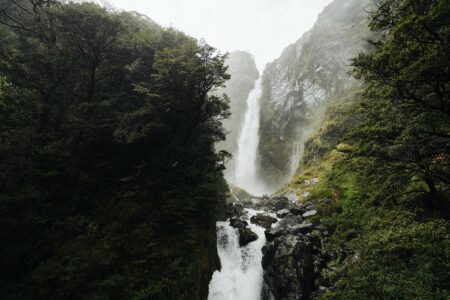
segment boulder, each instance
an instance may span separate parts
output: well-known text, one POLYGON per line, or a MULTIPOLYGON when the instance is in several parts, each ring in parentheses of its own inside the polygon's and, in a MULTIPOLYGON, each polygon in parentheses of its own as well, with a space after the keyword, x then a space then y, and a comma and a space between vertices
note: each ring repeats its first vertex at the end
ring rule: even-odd
POLYGON ((249 223, 245 221, 240 219, 239 217, 234 217, 230 218, 230 226, 231 226, 238 229, 242 228, 246 228, 248 224, 249 223))
POLYGON ((226 208, 226 214, 227 214, 229 218, 238 217, 242 216, 245 213, 243 205, 238 203, 229 203, 226 208))
POLYGON ((251 217, 250 220, 251 223, 254 224, 258 225, 267 229, 270 228, 272 224, 277 222, 278 221, 277 219, 270 216, 268 215, 258 214, 256 215, 251 217))
POLYGON ((298 216, 291 214, 293 213, 288 213, 284 218, 280 220, 279 225, 281 227, 287 227, 296 225, 302 223, 303 219, 302 220, 302 216, 298 215, 298 216))
POLYGON ((294 206, 296 207, 292 207, 289 211, 294 215, 301 215, 305 212, 307 211, 303 208, 299 206, 294 206))
POLYGON ((313 210, 308 211, 303 214, 303 218, 306 218, 317 215, 317 210, 313 209, 313 210))
POLYGON ((275 200, 275 211, 277 211, 288 208, 290 204, 290 202, 288 198, 283 196, 278 196, 280 197, 274 197, 273 200, 275 200))
POLYGON ((286 235, 286 230, 282 228, 278 228, 278 227, 276 228, 266 229, 264 233, 265 233, 266 239, 269 242, 281 236, 286 235))
POLYGON ((254 232, 247 228, 239 228, 239 244, 241 247, 245 246, 254 241, 258 239, 258 236, 254 232))
POLYGON ((277 212, 276 214, 277 218, 283 218, 288 214, 291 212, 287 209, 283 209, 278 211, 277 212))
POLYGON ((306 234, 312 230, 314 226, 310 223, 301 223, 303 224, 299 224, 289 227, 288 227, 287 231, 291 234, 295 235, 302 234, 306 234))

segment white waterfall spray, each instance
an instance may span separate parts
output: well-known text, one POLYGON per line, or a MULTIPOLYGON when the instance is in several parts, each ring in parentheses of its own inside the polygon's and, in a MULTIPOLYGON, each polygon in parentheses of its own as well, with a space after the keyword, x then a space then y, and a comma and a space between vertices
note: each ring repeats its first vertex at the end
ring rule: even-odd
MULTIPOLYGON (((258 235, 258 239, 244 247, 239 246, 237 229, 230 226, 228 222, 217 222, 218 246, 218 251, 222 266, 222 270, 214 272, 209 288, 209 296, 208 300, 257 300, 261 299, 261 292, 263 284, 263 270, 261 264, 262 254, 261 250, 266 241, 264 233, 265 229, 249 222, 248 228, 258 235)), ((248 217, 255 215, 258 211, 247 209, 248 217)))
POLYGON ((258 178, 257 171, 257 162, 259 138, 260 114, 260 107, 261 85, 260 79, 258 79, 255 84, 255 88, 250 93, 247 101, 248 107, 245 117, 244 123, 238 141, 238 151, 236 157, 235 184, 252 194, 260 196, 261 195, 268 192, 258 178))

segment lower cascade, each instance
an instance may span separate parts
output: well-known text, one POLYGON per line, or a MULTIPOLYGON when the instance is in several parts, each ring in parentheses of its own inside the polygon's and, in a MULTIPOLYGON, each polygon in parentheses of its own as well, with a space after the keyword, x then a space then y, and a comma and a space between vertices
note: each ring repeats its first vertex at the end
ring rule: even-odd
MULTIPOLYGON (((263 285, 263 271, 261 263, 262 257, 262 248, 266 243, 266 239, 264 233, 264 228, 249 222, 248 226, 250 230, 257 234, 258 238, 256 241, 250 243, 246 246, 240 248, 239 241, 238 230, 230 226, 229 222, 217 222, 217 243, 218 251, 222 266, 221 271, 216 271, 213 275, 209 288, 209 300, 257 300, 261 299, 261 293, 263 285)), ((261 212, 253 209, 245 209, 248 219, 261 212)))

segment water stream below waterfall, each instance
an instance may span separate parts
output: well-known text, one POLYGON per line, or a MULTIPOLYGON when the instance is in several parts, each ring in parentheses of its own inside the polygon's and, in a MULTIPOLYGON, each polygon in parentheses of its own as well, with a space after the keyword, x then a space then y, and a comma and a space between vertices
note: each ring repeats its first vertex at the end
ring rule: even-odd
POLYGON ((217 243, 218 251, 222 266, 221 272, 216 271, 213 275, 209 288, 209 296, 208 300, 260 300, 263 283, 263 270, 261 265, 262 255, 261 249, 265 245, 266 241, 264 233, 265 229, 255 224, 251 224, 249 220, 252 216, 262 212, 251 209, 246 209, 248 216, 248 228, 258 235, 258 239, 244 247, 239 246, 239 239, 237 230, 229 225, 229 222, 217 222, 217 243))

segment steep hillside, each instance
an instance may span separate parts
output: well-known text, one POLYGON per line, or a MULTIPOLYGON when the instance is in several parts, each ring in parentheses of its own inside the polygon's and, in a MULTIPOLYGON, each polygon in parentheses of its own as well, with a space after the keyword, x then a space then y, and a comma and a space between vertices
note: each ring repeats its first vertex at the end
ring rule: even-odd
POLYGON ((216 53, 215 49, 173 29, 162 28, 144 16, 134 13, 113 11, 86 1, 0 1, 0 241, 0 299, 148 299, 163 300, 182 299, 205 300, 208 295, 208 284, 214 271, 221 268, 216 246, 216 225, 218 206, 224 204, 226 186, 222 173, 224 157, 214 151, 214 143, 225 139, 221 120, 229 114, 227 97, 212 96, 212 92, 222 87, 229 78, 224 65, 225 57, 216 53))
POLYGON ((450 41, 442 38, 450 33, 448 20, 450 9, 448 1, 382 0, 379 9, 372 15, 370 25, 378 41, 370 51, 358 55, 352 62, 353 74, 362 81, 360 87, 351 88, 346 94, 326 104, 321 122, 306 141, 304 153, 300 166, 290 182, 283 188, 282 192, 295 191, 301 202, 311 203, 317 207, 317 214, 312 221, 325 227, 327 233, 321 244, 329 255, 319 281, 322 288, 316 299, 450 299, 450 267, 448 263, 450 255, 450 181, 449 99, 448 54, 450 50, 450 41), (430 74, 446 74, 446 79, 430 74), (318 178, 318 182, 311 184, 311 178, 318 178), (432 90, 429 86, 439 87, 432 90))
POLYGON ((357 84, 348 74, 348 60, 354 56, 366 46, 366 40, 370 35, 367 25, 367 11, 370 7, 371 0, 336 0, 322 12, 312 30, 307 33, 295 43, 286 48, 280 57, 272 63, 268 64, 263 74, 263 95, 261 101, 262 108, 259 151, 260 155, 260 171, 262 179, 270 186, 278 187, 292 176, 295 170, 302 152, 305 139, 309 134, 314 120, 320 118, 321 105, 338 98, 357 84))
MULTIPOLYGON (((237 151, 239 134, 244 121, 245 116, 247 109, 247 99, 249 94, 254 87, 259 74, 254 59, 250 53, 243 51, 235 51, 230 53, 226 62, 228 66, 228 72, 231 76, 231 79, 226 83, 226 87, 218 92, 222 93, 226 93, 230 100, 230 108, 231 114, 230 118, 224 121, 223 124, 227 133, 227 140, 217 145, 217 149, 226 150, 234 156, 237 151)), ((227 165, 227 169, 225 171, 225 175, 228 180, 233 181, 235 166, 234 157, 227 165)))

